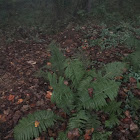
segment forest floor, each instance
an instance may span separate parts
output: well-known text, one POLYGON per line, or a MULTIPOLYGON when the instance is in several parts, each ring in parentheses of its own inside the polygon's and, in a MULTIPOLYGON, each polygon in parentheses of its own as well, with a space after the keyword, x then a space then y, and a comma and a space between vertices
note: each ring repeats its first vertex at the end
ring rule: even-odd
MULTIPOLYGON (((88 44, 86 36, 91 28, 97 32, 95 36, 90 35, 88 38, 93 39, 98 37, 98 32, 103 28, 95 25, 90 25, 90 29, 88 26, 84 26, 77 30, 73 27, 64 30, 64 31, 52 36, 52 35, 48 36, 48 35, 42 37, 45 41, 45 43, 36 43, 31 41, 30 43, 26 43, 20 40, 16 40, 11 43, 7 45, 3 44, 0 49, 2 56, 0 56, 0 118, 0 140, 14 140, 13 135, 13 129, 14 127, 22 117, 37 110, 48 109, 54 110, 59 112, 57 108, 52 104, 51 105, 50 99, 46 97, 47 93, 49 89, 49 84, 45 82, 42 78, 35 76, 37 71, 43 66, 49 64, 50 53, 48 47, 49 43, 53 40, 56 40, 61 46, 62 51, 66 57, 73 57, 76 52, 80 49, 85 52, 86 56, 90 57, 90 60, 95 62, 93 67, 99 68, 101 65, 116 61, 122 61, 123 58, 133 51, 123 46, 112 47, 108 49, 101 51, 101 48, 99 46, 91 47, 88 44)), ((113 130, 113 134, 112 136, 113 140, 135 140, 137 134, 132 128, 130 131, 131 120, 124 120, 120 122, 120 125, 113 130)), ((133 87, 133 92, 136 96, 140 97, 140 90, 136 88, 136 83, 135 79, 130 79, 130 81, 123 86, 121 87, 119 93, 121 102, 126 96, 126 89, 128 90, 133 87)), ((48 134, 45 135, 42 139, 48 136, 56 138, 59 127, 53 129, 49 129, 48 134)))

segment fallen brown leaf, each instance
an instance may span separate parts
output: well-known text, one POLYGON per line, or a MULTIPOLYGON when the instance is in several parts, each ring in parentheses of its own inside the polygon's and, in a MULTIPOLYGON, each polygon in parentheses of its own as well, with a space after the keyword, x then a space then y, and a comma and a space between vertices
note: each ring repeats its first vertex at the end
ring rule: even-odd
POLYGON ((136 83, 137 82, 135 78, 131 77, 129 79, 130 83, 136 83))
POLYGON ((17 104, 19 104, 23 102, 23 101, 22 97, 20 100, 19 98, 17 104))
POLYGON ((74 128, 73 130, 69 131, 67 135, 68 139, 72 140, 79 137, 80 136, 78 128, 74 128))
POLYGON ((13 101, 15 97, 15 95, 11 95, 11 93, 8 97, 9 102, 10 101, 13 101))
POLYGON ((134 132, 137 132, 139 128, 138 129, 138 125, 133 122, 130 124, 130 130, 134 132))
POLYGON ((52 93, 51 91, 47 91, 46 98, 51 99, 52 93))
POLYGON ((91 140, 91 136, 90 135, 86 133, 84 136, 84 140, 91 140))
POLYGON ((0 122, 6 122, 6 115, 0 115, 0 122))
POLYGON ((131 117, 130 113, 127 109, 124 114, 125 114, 126 117, 131 118, 131 117))
POLYGON ((49 62, 47 62, 47 66, 51 66, 51 63, 49 62))
POLYGON ((35 127, 38 127, 40 123, 39 121, 35 121, 35 127))

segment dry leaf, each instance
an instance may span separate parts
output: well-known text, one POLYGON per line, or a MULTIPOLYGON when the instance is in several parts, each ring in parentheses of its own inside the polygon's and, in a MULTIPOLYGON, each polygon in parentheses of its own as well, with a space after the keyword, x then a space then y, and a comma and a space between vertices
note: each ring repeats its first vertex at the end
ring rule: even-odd
POLYGON ((47 56, 50 57, 52 55, 49 53, 47 53, 47 56))
POLYGON ((19 104, 23 102, 23 101, 22 97, 20 100, 19 98, 17 103, 19 104))
POLYGON ((0 122, 6 122, 6 116, 4 115, 0 115, 0 122))
POLYGON ((68 53, 70 53, 71 52, 69 48, 67 48, 66 51, 68 53))
POLYGON ((36 106, 37 105, 33 103, 29 105, 31 106, 30 107, 32 108, 36 106))
POLYGON ((93 88, 88 88, 88 93, 91 98, 93 97, 93 88))
POLYGON ((132 122, 130 125, 130 130, 134 132, 135 132, 139 129, 137 124, 136 124, 132 122))
POLYGON ((131 77, 129 79, 130 83, 136 83, 137 81, 135 78, 131 77))
POLYGON ((35 63, 37 62, 31 60, 26 62, 29 64, 34 65, 37 64, 35 63))
POLYGON ((51 63, 49 62, 47 62, 47 66, 51 66, 51 63))
POLYGON ((51 91, 47 91, 46 98, 51 99, 52 93, 51 91))
POLYGON ((115 80, 122 80, 124 78, 121 76, 117 76, 119 77, 115 77, 115 80))
POLYGON ((11 93, 8 97, 9 102, 10 101, 13 101, 15 97, 15 95, 11 95, 11 93))
POLYGON ((67 135, 68 139, 72 140, 79 137, 80 136, 78 128, 74 128, 73 130, 69 131, 67 135))
POLYGON ((64 83, 66 85, 68 85, 68 81, 65 80, 64 83))
POLYGON ((126 94, 129 90, 125 88, 123 88, 123 89, 126 94))
POLYGON ((37 137, 39 138, 35 138, 34 140, 45 140, 45 137, 37 137))
POLYGON ((91 140, 91 136, 89 134, 85 134, 84 136, 84 140, 91 140))
POLYGON ((88 48, 85 46, 83 46, 82 49, 86 50, 88 48))
POLYGON ((35 127, 38 127, 40 123, 39 121, 35 121, 35 127))
POLYGON ((127 109, 124 114, 125 114, 126 117, 131 118, 131 117, 130 113, 127 109))
POLYGON ((123 123, 127 124, 131 124, 132 120, 133 119, 127 117, 122 120, 123 122, 123 123))

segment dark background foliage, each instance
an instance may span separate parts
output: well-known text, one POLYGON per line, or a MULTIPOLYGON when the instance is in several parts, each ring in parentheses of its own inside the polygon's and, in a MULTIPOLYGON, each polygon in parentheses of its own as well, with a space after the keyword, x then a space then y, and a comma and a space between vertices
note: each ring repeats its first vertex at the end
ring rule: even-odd
POLYGON ((111 21, 118 22, 123 19, 124 20, 134 20, 139 19, 138 14, 139 16, 139 11, 140 7, 139 0, 87 0, 0 0, 0 20, 1 20, 0 24, 1 28, 14 27, 20 26, 33 27, 33 26, 45 28, 46 29, 52 27, 62 27, 66 25, 69 21, 80 19, 83 17, 92 17, 109 22, 111 21))

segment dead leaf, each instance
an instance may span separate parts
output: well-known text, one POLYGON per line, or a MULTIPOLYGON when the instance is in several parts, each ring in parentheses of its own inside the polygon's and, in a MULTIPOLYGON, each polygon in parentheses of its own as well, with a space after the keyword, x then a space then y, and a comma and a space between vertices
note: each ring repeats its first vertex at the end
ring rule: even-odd
POLYGON ((89 134, 85 134, 84 136, 84 140, 91 140, 91 136, 89 134))
POLYGON ((126 117, 131 118, 131 117, 130 113, 127 109, 124 114, 125 114, 126 117))
POLYGON ((91 98, 93 97, 93 88, 88 88, 88 93, 91 98))
POLYGON ((29 105, 23 105, 21 109, 21 111, 25 112, 25 111, 29 110, 29 105))
POLYGON ((70 53, 71 51, 68 47, 66 50, 67 53, 70 53))
POLYGON ((65 80, 64 83, 66 85, 70 84, 68 82, 68 81, 65 80))
POLYGON ((23 102, 23 101, 22 97, 20 100, 19 98, 17 104, 19 104, 23 102))
POLYGON ((33 103, 29 105, 31 106, 30 107, 32 108, 36 106, 37 105, 33 103))
POLYGON ((51 54, 49 53, 46 54, 48 55, 46 56, 51 57, 51 54))
POLYGON ((34 65, 37 64, 35 63, 37 62, 31 60, 26 62, 29 64, 34 65))
POLYGON ((87 46, 82 46, 82 49, 85 50, 87 49, 87 46))
POLYGON ((51 66, 51 63, 49 62, 47 62, 47 66, 51 66))
POLYGON ((45 137, 37 137, 39 138, 35 138, 34 140, 45 140, 45 137))
POLYGON ((123 119, 122 122, 126 124, 131 124, 132 120, 133 119, 127 117, 123 119))
POLYGON ((0 115, 0 122, 6 122, 6 115, 0 115))
POLYGON ((52 93, 51 91, 47 91, 46 98, 51 99, 52 93))
POLYGON ((115 77, 115 80, 122 80, 124 78, 121 76, 117 76, 119 77, 115 77))
POLYGON ((39 121, 35 121, 35 127, 38 127, 40 123, 39 121))
POLYGON ((72 140, 79 137, 80 136, 78 128, 74 128, 73 130, 69 131, 67 135, 68 139, 72 140))
POLYGON ((134 132, 137 132, 139 128, 138 129, 138 125, 133 122, 130 124, 130 130, 134 132))
POLYGON ((15 95, 11 95, 11 93, 8 97, 9 102, 10 101, 13 101, 15 97, 15 95))
POLYGON ((131 77, 129 79, 130 83, 137 83, 137 80, 135 78, 131 77))
POLYGON ((129 90, 125 88, 123 88, 123 89, 126 94, 129 90))

